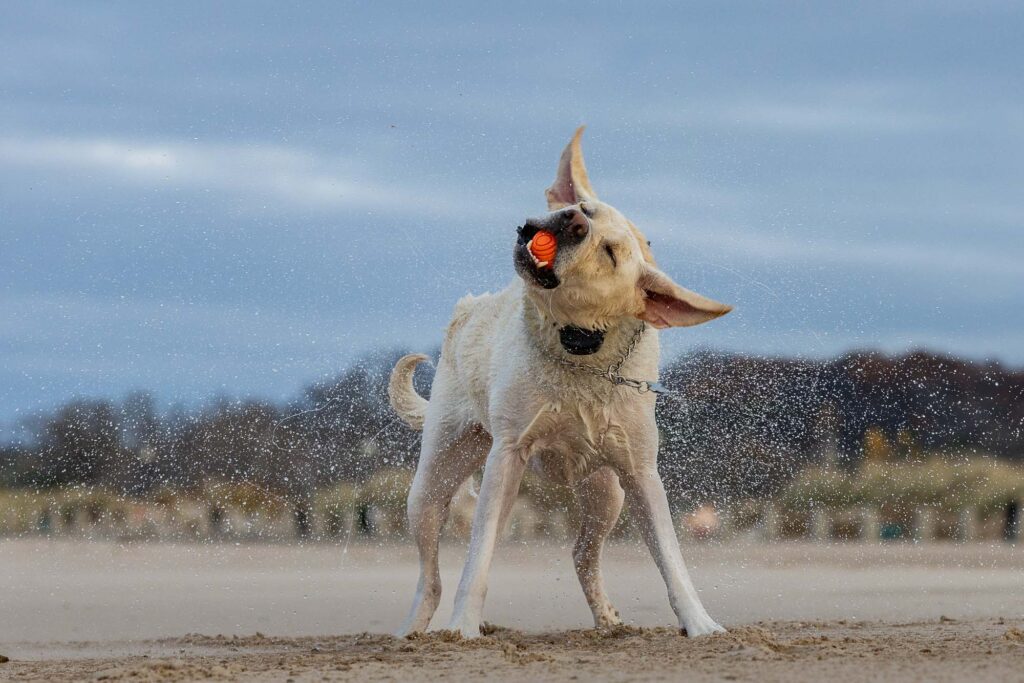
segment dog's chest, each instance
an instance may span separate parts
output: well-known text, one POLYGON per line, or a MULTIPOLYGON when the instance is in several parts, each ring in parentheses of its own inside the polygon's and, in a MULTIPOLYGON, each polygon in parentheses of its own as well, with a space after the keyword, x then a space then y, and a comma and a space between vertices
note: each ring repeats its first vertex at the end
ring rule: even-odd
POLYGON ((628 419, 611 405, 565 405, 558 403, 549 403, 540 410, 520 437, 518 444, 525 457, 532 458, 532 468, 547 478, 558 483, 571 484, 584 478, 601 466, 609 465, 620 471, 631 471, 633 455, 630 446, 628 419))

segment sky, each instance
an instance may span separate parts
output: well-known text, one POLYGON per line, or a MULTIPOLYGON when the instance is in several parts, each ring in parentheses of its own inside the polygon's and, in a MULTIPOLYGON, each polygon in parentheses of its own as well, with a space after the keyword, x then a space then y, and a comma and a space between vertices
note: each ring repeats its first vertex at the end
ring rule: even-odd
POLYGON ((166 403, 196 404, 217 396, 289 397, 309 382, 333 376, 362 354, 384 349, 434 350, 459 296, 500 289, 514 277, 511 254, 517 224, 545 210, 544 197, 561 151, 578 124, 587 124, 584 147, 593 187, 649 235, 661 267, 686 287, 736 306, 733 313, 708 325, 661 333, 667 356, 698 348, 817 358, 868 348, 894 353, 921 348, 1019 366, 1024 363, 1024 11, 1019 3, 972 2, 673 3, 365 3, 328 2, 22 3, 6 5, 0 28, 0 425, 10 425, 76 396, 118 396, 143 387, 166 403))

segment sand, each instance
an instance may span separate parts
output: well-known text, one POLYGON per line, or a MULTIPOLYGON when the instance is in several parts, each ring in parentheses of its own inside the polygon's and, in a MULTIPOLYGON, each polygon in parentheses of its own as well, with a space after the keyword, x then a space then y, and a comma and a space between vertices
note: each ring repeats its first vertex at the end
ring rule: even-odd
POLYGON ((500 628, 488 628, 486 637, 468 642, 449 632, 436 632, 408 639, 372 634, 312 637, 222 636, 192 636, 132 643, 133 655, 111 655, 124 644, 89 643, 67 646, 45 660, 6 663, 1 673, 9 680, 141 680, 164 681, 201 680, 473 680, 574 681, 678 680, 837 681, 874 679, 924 681, 1021 681, 1024 676, 1024 632, 999 620, 944 620, 895 624, 876 622, 769 622, 734 627, 728 634, 693 640, 681 636, 675 629, 623 627, 609 631, 577 630, 529 634, 500 628))
MULTIPOLYGON (((0 542, 0 657, 0 680, 328 680, 479 679, 484 676, 513 680, 836 680, 1024 680, 1024 549, 1001 545, 920 545, 702 544, 686 550, 708 609, 731 631, 726 635, 690 640, 677 633, 657 573, 643 549, 628 543, 609 548, 606 568, 610 593, 629 625, 609 632, 593 632, 565 548, 558 544, 505 545, 496 560, 485 618, 496 624, 482 640, 465 642, 442 631, 406 641, 382 635, 400 622, 415 581, 415 554, 405 545, 352 545, 346 554, 339 546, 114 544, 71 541, 11 540, 0 542)), ((463 550, 452 546, 443 553, 446 588, 437 624, 444 623, 463 550)))

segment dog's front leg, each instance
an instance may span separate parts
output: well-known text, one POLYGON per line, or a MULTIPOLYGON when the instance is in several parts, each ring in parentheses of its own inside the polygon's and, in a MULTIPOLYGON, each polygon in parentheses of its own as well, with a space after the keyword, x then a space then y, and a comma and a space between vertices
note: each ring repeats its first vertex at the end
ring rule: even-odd
POLYGON ((691 580, 684 562, 675 532, 663 483, 655 468, 651 467, 620 478, 632 511, 638 522, 643 536, 653 556, 667 586, 670 603, 679 621, 680 627, 684 628, 689 638, 724 631, 707 613, 691 580))
POLYGON ((465 637, 479 637, 481 617, 487 588, 487 577, 499 533, 504 526, 518 492, 527 461, 524 454, 501 444, 496 440, 487 458, 474 516, 469 551, 465 567, 457 590, 450 630, 457 630, 465 637))

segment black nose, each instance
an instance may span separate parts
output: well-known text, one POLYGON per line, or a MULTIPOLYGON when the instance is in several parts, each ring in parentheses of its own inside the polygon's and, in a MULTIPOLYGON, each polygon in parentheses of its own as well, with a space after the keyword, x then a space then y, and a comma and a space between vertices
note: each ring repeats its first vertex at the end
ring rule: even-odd
POLYGON ((586 237, 590 228, 589 219, 576 207, 568 207, 539 218, 532 218, 526 221, 524 225, 517 229, 520 241, 527 242, 540 230, 548 231, 554 235, 559 244, 564 244, 580 241, 586 237))
POLYGON ((570 207, 558 212, 559 220, 561 224, 560 232, 564 233, 566 237, 574 238, 580 240, 586 237, 589 232, 590 225, 587 217, 577 207, 570 207))

